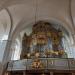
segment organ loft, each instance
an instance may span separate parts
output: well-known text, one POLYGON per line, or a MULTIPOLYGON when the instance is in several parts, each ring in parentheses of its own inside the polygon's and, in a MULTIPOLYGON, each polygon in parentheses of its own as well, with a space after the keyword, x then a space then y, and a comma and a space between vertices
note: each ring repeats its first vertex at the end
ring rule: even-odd
POLYGON ((29 34, 25 31, 23 32, 22 43, 21 41, 22 46, 21 51, 20 58, 19 60, 11 61, 8 66, 8 72, 7 70, 8 75, 64 75, 68 74, 66 75, 71 75, 74 68, 74 65, 75 61, 72 59, 71 58, 69 59, 63 44, 63 40, 64 34, 62 30, 61 31, 60 27, 57 27, 50 23, 48 22, 40 21, 35 24, 31 26, 31 32, 29 29, 30 33, 29 34), (70 66, 73 65, 73 68, 70 66))

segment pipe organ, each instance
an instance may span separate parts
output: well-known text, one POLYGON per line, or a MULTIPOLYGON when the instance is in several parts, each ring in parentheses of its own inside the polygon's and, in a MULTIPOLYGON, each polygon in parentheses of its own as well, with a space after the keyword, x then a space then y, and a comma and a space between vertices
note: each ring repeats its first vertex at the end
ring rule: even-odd
POLYGON ((75 60, 73 59, 68 59, 67 57, 67 53, 65 51, 62 43, 63 33, 58 27, 58 30, 55 26, 54 28, 53 25, 47 22, 40 21, 38 22, 32 26, 32 31, 29 36, 28 34, 27 36, 26 32, 24 33, 22 41, 22 51, 20 57, 21 60, 9 62, 8 67, 8 75, 36 75, 34 74, 39 75, 43 75, 41 74, 48 75, 72 75, 72 71, 75 70, 75 60))
POLYGON ((62 58, 63 57, 65 52, 62 44, 62 40, 63 34, 61 30, 59 29, 53 28, 55 27, 51 26, 53 25, 47 22, 40 21, 38 22, 34 25, 33 25, 31 34, 30 34, 28 37, 26 33, 24 34, 22 42, 22 48, 21 59, 24 59, 30 57, 30 58, 35 56, 40 57, 45 57, 58 58, 62 58))

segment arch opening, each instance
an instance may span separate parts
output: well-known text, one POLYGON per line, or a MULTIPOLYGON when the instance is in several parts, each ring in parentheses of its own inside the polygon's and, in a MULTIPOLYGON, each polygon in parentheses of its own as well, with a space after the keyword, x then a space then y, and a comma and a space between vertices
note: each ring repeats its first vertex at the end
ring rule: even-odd
POLYGON ((37 23, 32 25, 26 26, 26 28, 25 28, 21 31, 19 33, 14 40, 14 41, 11 46, 12 52, 13 50, 12 55, 12 60, 26 59, 31 57, 31 58, 35 56, 45 57, 54 58, 73 58, 75 57, 73 53, 74 53, 72 48, 71 47, 70 36, 67 30, 61 25, 57 24, 58 25, 54 24, 44 21, 38 21, 37 23), (16 59, 15 57, 14 59, 15 55, 17 55, 16 59), (15 40, 17 43, 14 44, 15 40), (39 38, 40 37, 42 38, 39 38))

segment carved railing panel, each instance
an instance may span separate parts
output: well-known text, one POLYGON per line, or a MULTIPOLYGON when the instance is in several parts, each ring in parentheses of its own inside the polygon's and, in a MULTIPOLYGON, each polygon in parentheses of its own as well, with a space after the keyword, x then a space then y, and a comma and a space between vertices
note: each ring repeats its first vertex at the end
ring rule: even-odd
POLYGON ((38 69, 50 69, 55 70, 53 69, 60 70, 75 70, 75 60, 73 59, 66 59, 52 58, 41 58, 37 61, 36 59, 36 61, 33 59, 26 59, 17 61, 13 61, 9 62, 8 67, 7 71, 8 69, 8 71, 15 70, 30 70, 35 69, 33 70, 38 69), (40 66, 39 64, 40 61, 40 66), (37 62, 39 63, 36 63, 37 62), (34 64, 36 65, 33 65, 34 64), (38 65, 38 66, 37 67, 37 65, 38 65))

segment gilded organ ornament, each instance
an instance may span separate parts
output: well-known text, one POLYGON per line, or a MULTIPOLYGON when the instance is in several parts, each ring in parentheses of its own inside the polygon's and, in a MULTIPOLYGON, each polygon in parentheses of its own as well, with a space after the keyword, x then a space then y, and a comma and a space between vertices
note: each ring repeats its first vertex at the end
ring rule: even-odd
POLYGON ((21 56, 23 58, 28 58, 26 57, 28 56, 30 57, 31 54, 31 58, 32 56, 41 57, 42 57, 42 53, 45 55, 43 56, 56 57, 63 57, 61 56, 65 53, 64 52, 61 42, 62 42, 62 38, 63 34, 62 36, 62 31, 54 28, 54 27, 51 26, 53 25, 47 22, 40 21, 38 22, 34 25, 33 25, 32 29, 32 33, 28 36, 27 37, 26 32, 23 38, 25 40, 21 42, 23 43, 22 46, 22 51, 23 55, 24 53, 26 54, 22 56, 22 53, 21 56), (30 51, 30 54, 29 55, 26 55, 29 53, 30 51), (23 56, 27 56, 25 57, 23 56))
POLYGON ((33 66, 31 67, 35 69, 36 67, 36 69, 43 68, 44 68, 44 66, 41 60, 37 59, 36 59, 32 62, 31 66, 33 66))

